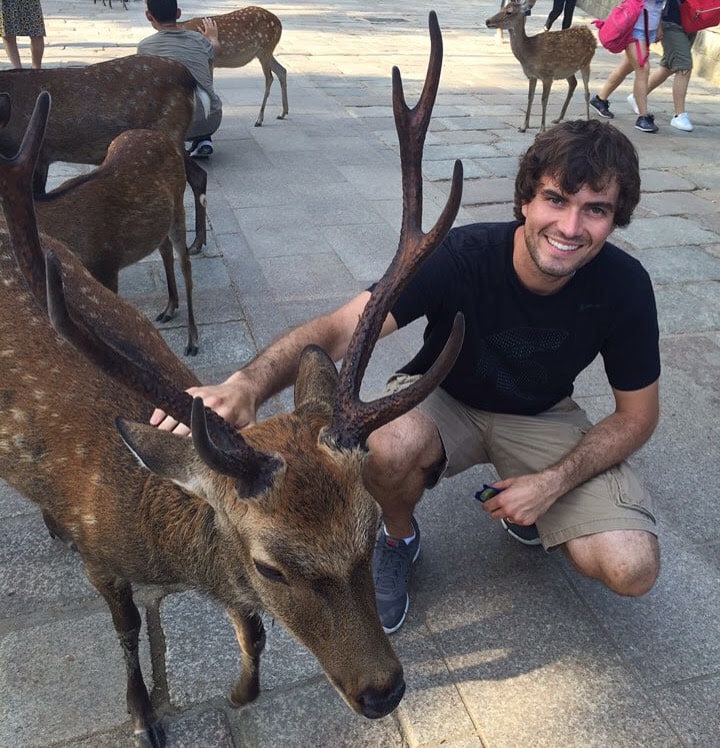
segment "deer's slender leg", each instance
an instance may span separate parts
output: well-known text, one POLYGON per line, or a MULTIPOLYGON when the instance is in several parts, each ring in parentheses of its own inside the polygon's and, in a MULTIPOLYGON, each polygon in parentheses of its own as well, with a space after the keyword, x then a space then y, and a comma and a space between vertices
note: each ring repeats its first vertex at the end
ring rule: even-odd
POLYGON ((254 126, 257 127, 261 127, 264 119, 264 112, 271 88, 273 79, 270 59, 264 55, 262 56, 258 55, 258 59, 261 65, 265 80, 265 87, 264 94, 258 117, 254 126))
POLYGON ((531 112, 531 108, 535 92, 537 82, 537 78, 529 78, 528 101, 525 119, 523 127, 518 131, 524 132, 528 129, 530 116, 531 112))
POLYGON ((559 116, 557 119, 553 120, 553 123, 558 123, 563 120, 568 106, 571 99, 576 88, 577 84, 577 80, 575 75, 571 75, 571 76, 567 78, 568 86, 568 92, 559 116))
POLYGON ((235 610, 227 611, 233 625, 241 654, 241 675, 228 696, 229 701, 235 706, 241 706, 255 700, 259 693, 259 671, 260 657, 265 645, 265 630, 260 616, 256 614, 245 615, 235 610))
MULTIPOLYGON (((185 287, 188 321, 188 336, 184 354, 195 356, 198 352, 198 333, 194 316, 194 310, 192 297, 193 285, 190 256, 185 238, 184 211, 180 205, 180 210, 176 216, 174 223, 170 230, 168 242, 177 254, 179 259, 185 287)), ((170 249, 170 265, 172 268, 172 249, 170 249)), ((175 275, 172 271, 172 281, 175 285, 175 275)), ((177 290, 175 286, 175 297, 177 303, 177 290)))
POLYGON ((127 677, 127 705, 133 725, 136 744, 141 748, 163 748, 165 741, 161 725, 157 722, 143 678, 140 666, 138 645, 141 626, 140 614, 133 600, 131 585, 126 581, 95 571, 86 565, 86 572, 89 579, 103 597, 109 607, 115 629, 123 651, 127 677))
POLYGON ((206 206, 207 174, 203 168, 192 159, 186 153, 184 157, 187 183, 191 188, 194 196, 195 212, 195 237, 193 242, 189 249, 190 254, 198 254, 206 243, 206 206))
POLYGON ((590 117, 589 103, 590 99, 589 83, 590 73, 590 66, 588 65, 581 69, 581 73, 584 86, 584 90, 586 109, 586 117, 589 121, 590 117))
POLYGON ((160 245, 159 250, 163 263, 168 291, 168 300, 166 305, 162 312, 156 317, 156 321, 163 322, 167 322, 172 319, 179 305, 179 299, 174 270, 174 266, 173 247, 168 237, 165 237, 160 245))
POLYGON ((271 69, 277 77, 281 87, 282 105, 283 107, 281 115, 278 115, 277 119, 283 119, 289 114, 289 109, 287 91, 287 70, 271 55, 270 62, 271 69))

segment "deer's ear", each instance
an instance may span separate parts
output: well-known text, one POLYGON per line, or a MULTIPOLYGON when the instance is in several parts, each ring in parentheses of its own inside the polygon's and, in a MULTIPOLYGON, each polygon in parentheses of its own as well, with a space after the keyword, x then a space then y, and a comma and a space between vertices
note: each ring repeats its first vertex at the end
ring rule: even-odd
POLYGON ((202 461, 196 453, 191 438, 162 431, 152 426, 126 420, 119 417, 116 421, 116 426, 125 444, 141 465, 159 477, 169 479, 183 488, 202 497, 206 496, 199 477, 203 474, 202 461))
POLYGON ((303 351, 300 358, 294 393, 295 408, 297 408, 312 401, 318 402, 331 406, 337 389, 338 375, 334 362, 323 349, 315 345, 309 345, 303 351))

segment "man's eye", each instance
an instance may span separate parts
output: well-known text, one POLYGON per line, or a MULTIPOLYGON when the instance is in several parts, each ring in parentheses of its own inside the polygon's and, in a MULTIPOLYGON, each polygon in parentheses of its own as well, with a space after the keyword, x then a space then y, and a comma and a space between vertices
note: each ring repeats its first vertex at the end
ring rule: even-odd
POLYGON ((278 569, 258 561, 254 561, 255 567, 259 574, 271 581, 287 584, 287 582, 283 574, 278 569))

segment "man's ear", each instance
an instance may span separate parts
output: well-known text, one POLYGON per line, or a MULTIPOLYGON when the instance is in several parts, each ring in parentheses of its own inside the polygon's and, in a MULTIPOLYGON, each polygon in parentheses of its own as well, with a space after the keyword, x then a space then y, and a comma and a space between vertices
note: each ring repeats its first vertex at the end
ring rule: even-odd
POLYGON ((181 15, 182 12, 180 8, 178 7, 176 11, 176 20, 180 19, 181 15))
POLYGON ((528 204, 526 203, 522 203, 521 206, 521 212, 524 217, 527 218, 527 214, 528 204))

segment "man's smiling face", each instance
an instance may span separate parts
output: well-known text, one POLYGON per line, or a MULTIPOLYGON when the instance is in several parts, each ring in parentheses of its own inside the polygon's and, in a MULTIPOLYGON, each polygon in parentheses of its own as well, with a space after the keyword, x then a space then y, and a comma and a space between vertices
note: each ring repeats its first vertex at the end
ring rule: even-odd
POLYGON ((584 184, 575 194, 564 194, 554 177, 544 176, 540 181, 535 196, 521 207, 526 223, 517 230, 513 258, 515 269, 522 283, 532 291, 548 294, 559 290, 579 268, 586 264, 598 254, 614 227, 614 214, 619 192, 617 181, 612 177, 603 189, 597 192, 584 184))

